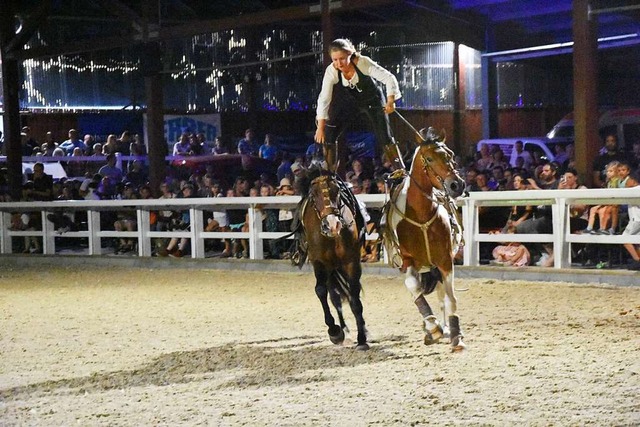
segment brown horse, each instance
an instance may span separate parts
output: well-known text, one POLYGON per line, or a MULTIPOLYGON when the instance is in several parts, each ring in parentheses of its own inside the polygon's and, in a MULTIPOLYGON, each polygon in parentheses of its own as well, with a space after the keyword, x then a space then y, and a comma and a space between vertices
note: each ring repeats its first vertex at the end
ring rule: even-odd
POLYGON ((361 287, 361 271, 360 254, 362 230, 364 224, 356 200, 348 187, 335 175, 325 172, 315 171, 315 177, 311 176, 308 195, 301 203, 301 226, 304 231, 305 251, 313 267, 316 280, 315 292, 321 303, 330 339, 335 344, 341 344, 345 337, 346 326, 342 312, 342 299, 347 300, 355 317, 357 326, 357 350, 368 350, 367 333, 363 316, 363 307, 360 299, 361 287), (328 294, 338 313, 340 326, 336 325, 327 300, 328 294))
POLYGON ((450 326, 450 338, 453 351, 461 351, 465 346, 456 311, 457 302, 454 290, 454 256, 461 239, 461 229, 452 199, 460 195, 464 188, 464 182, 456 171, 452 151, 441 141, 430 128, 427 132, 421 130, 422 139, 415 151, 409 175, 404 177, 403 182, 394 187, 385 211, 385 243, 392 263, 406 273, 405 285, 412 294, 420 313, 423 317, 425 333, 424 343, 428 345, 436 342, 446 334, 447 319, 450 326), (436 289, 445 313, 444 319, 445 329, 438 322, 424 296, 436 289))

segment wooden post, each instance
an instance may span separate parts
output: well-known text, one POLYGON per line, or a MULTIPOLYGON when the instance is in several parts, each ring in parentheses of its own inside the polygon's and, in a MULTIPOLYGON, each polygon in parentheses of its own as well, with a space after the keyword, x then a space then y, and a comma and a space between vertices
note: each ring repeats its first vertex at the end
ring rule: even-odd
MULTIPOLYGON (((14 14, 10 10, 4 9, 0 15, 0 53, 2 61, 3 101, 4 143, 3 154, 7 156, 7 174, 8 186, 11 197, 15 200, 21 200, 22 178, 22 158, 20 128, 19 102, 20 73, 18 60, 6 50, 8 45, 15 36, 15 31, 13 18, 14 14)), ((22 45, 14 47, 14 50, 22 50, 22 45)), ((7 1, 6 8, 10 8, 12 3, 7 1)))
POLYGON ((597 55, 597 38, 596 15, 590 16, 589 11, 589 0, 573 0, 573 37, 574 41, 573 66, 575 146, 576 169, 582 175, 587 186, 592 185, 592 173, 591 169, 593 161, 597 155, 600 145, 598 130, 597 81, 598 76, 597 55))

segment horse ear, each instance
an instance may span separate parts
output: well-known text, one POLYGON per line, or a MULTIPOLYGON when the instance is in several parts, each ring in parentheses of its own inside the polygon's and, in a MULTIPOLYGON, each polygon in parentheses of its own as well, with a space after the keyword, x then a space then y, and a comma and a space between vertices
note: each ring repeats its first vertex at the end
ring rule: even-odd
POLYGON ((443 127, 441 137, 440 143, 441 142, 444 144, 446 144, 446 131, 443 127))

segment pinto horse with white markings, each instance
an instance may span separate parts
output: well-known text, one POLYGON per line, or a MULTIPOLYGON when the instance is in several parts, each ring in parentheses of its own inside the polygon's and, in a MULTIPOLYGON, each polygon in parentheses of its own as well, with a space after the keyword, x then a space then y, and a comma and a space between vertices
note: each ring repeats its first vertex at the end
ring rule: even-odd
POLYGON ((300 225, 303 231, 303 238, 299 240, 304 256, 297 261, 300 266, 307 256, 313 267, 316 280, 315 292, 321 302, 330 340, 335 344, 341 344, 345 338, 346 326, 342 312, 342 300, 347 300, 355 317, 357 328, 357 350, 368 350, 367 333, 363 316, 363 307, 360 299, 362 274, 360 254, 363 234, 364 222, 354 195, 348 187, 337 175, 317 169, 307 178, 309 190, 303 189, 305 196, 300 206, 300 225), (337 311, 340 325, 336 325, 327 300, 328 295, 337 311))
POLYGON ((420 132, 422 140, 415 151, 410 171, 397 186, 392 189, 390 199, 385 208, 386 225, 384 229, 385 243, 391 262, 405 274, 405 285, 411 293, 423 319, 425 332, 424 343, 428 345, 436 342, 446 335, 446 328, 448 322, 452 351, 462 351, 465 347, 457 313, 457 302, 454 290, 454 256, 462 239, 462 230, 453 199, 463 193, 464 182, 457 172, 453 153, 431 129, 420 132), (425 297, 435 289, 443 306, 445 328, 439 323, 425 297))

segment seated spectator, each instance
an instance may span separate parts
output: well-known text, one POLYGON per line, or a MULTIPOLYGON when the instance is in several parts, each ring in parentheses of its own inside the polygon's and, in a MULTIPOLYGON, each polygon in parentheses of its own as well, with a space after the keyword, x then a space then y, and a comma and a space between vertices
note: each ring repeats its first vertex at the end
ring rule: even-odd
MULTIPOLYGON (((547 205, 539 205, 536 209, 534 217, 526 219, 514 228, 515 233, 520 234, 553 234, 553 222, 551 206, 547 205)), ((541 244, 540 258, 536 265, 547 267, 551 267, 554 265, 553 252, 553 244, 541 244)), ((532 187, 535 182, 531 179, 528 180, 532 187)))
POLYGON ((103 145, 100 143, 96 143, 93 145, 93 149, 91 153, 90 152, 90 156, 99 157, 103 157, 103 145))
POLYGON ((542 165, 540 173, 538 180, 529 179, 529 182, 533 190, 534 189, 557 189, 559 184, 558 173, 558 166, 555 162, 550 162, 542 165))
MULTIPOLYGON (((507 223, 501 232, 506 233, 514 229, 526 220, 533 217, 535 211, 534 207, 529 205, 525 206, 520 205, 516 205, 511 208, 507 223)), ((520 174, 515 174, 513 182, 515 191, 523 191, 529 189, 528 181, 524 179, 524 176, 520 174)))
POLYGON ((191 145, 188 133, 185 132, 181 134, 179 141, 174 144, 172 154, 174 156, 189 156, 193 154, 191 145))
MULTIPOLYGON (((82 177, 86 171, 87 165, 86 161, 82 160, 78 160, 72 159, 67 164, 65 168, 68 176, 75 177, 82 177)), ((72 158, 77 157, 81 157, 85 155, 79 147, 75 147, 71 156, 72 158)))
POLYGON ((249 128, 245 132, 245 138, 240 140, 237 145, 237 153, 242 155, 246 155, 257 156, 260 145, 255 139, 255 135, 253 130, 249 128))
POLYGON ((217 136, 214 141, 214 145, 212 149, 211 153, 215 155, 219 155, 228 154, 228 151, 223 142, 222 137, 218 136, 217 136))
POLYGON ((109 178, 113 184, 117 183, 122 181, 123 175, 122 170, 116 166, 117 159, 115 154, 113 153, 106 156, 107 164, 101 167, 98 171, 99 174, 104 177, 109 177, 109 178))
POLYGON ((529 265, 531 261, 531 256, 526 246, 521 243, 515 242, 509 242, 495 247, 492 252, 494 260, 491 264, 496 264, 508 266, 521 267, 529 265))
POLYGON ((135 134, 133 140, 130 145, 129 148, 130 155, 135 156, 145 156, 147 153, 146 147, 142 138, 140 134, 135 134))
POLYGON ((114 155, 117 151, 118 147, 117 137, 115 134, 112 134, 108 135, 107 140, 103 146, 102 147, 102 154, 106 156, 107 155, 113 153, 114 155))
POLYGON ((78 131, 74 129, 70 129, 68 133, 69 138, 60 144, 59 148, 63 149, 66 155, 71 155, 74 148, 78 147, 84 152, 86 152, 87 148, 84 142, 79 137, 78 131))
MULTIPOLYGON (((41 229, 42 224, 40 218, 40 212, 20 212, 18 213, 13 213, 11 217, 11 224, 8 229, 15 231, 32 231, 41 229)), ((32 253, 42 253, 42 246, 40 238, 33 236, 24 236, 24 242, 23 253, 27 254, 32 253)), ((22 196, 21 201, 34 201, 34 182, 29 180, 22 186, 22 196)))
POLYGON ((493 158, 490 151, 490 147, 484 143, 480 145, 480 150, 478 154, 478 158, 475 163, 476 167, 479 172, 484 172, 490 170, 490 167, 493 161, 493 158))
POLYGON ((503 171, 510 167, 509 163, 505 157, 504 158, 504 153, 499 147, 495 147, 492 151, 491 155, 492 159, 487 169, 489 170, 493 170, 497 167, 501 167, 503 171))
POLYGON ((50 131, 45 134, 45 139, 43 143, 41 145, 41 152, 42 152, 44 156, 53 156, 54 149, 55 150, 58 146, 58 145, 53 138, 53 134, 50 131))
POLYGON ((276 160, 278 154, 278 150, 275 144, 274 138, 272 134, 266 134, 265 137, 264 144, 260 146, 259 151, 259 157, 265 159, 272 161, 276 160))
MULTIPOLYGON (((189 242, 189 238, 172 238, 165 249, 158 251, 158 255, 164 257, 169 256, 179 258, 185 254, 186 247, 189 242)), ((190 218, 189 209, 181 212, 177 218, 174 218, 172 229, 177 230, 188 230, 190 227, 190 218)), ((182 188, 180 198, 191 198, 195 193, 195 189, 193 183, 186 183, 182 188)))
POLYGON ((488 178, 486 173, 484 172, 478 172, 476 178, 476 184, 477 190, 473 190, 476 191, 491 191, 491 189, 488 185, 488 178))
MULTIPOLYGON (((207 220, 207 224, 205 228, 205 232, 225 232, 230 231, 229 222, 226 210, 216 210, 212 212, 212 217, 207 220)), ((209 191, 209 197, 223 197, 224 195, 221 190, 221 186, 218 181, 212 180, 211 184, 208 189, 209 191)), ((228 239, 221 239, 224 245, 224 249, 220 256, 222 258, 227 258, 233 256, 231 245, 231 241, 228 239)))
POLYGON ((305 165, 307 168, 311 165, 313 161, 321 162, 323 159, 323 154, 322 145, 314 142, 307 147, 305 154, 305 165))
MULTIPOLYGON (((60 234, 70 231, 77 231, 79 228, 76 222, 76 216, 74 211, 65 212, 61 208, 60 210, 56 210, 52 213, 47 215, 47 219, 52 223, 55 230, 60 234)), ((76 200, 80 199, 80 196, 74 185, 74 181, 66 181, 63 185, 61 194, 57 198, 57 200, 76 200)))
MULTIPOLYGON (((246 222, 247 210, 245 209, 228 209, 227 212, 230 230, 235 231, 241 231, 244 227, 246 222)), ((234 239, 232 243, 232 252, 235 257, 240 258, 249 258, 249 248, 247 239, 234 239)), ((227 191, 227 197, 245 197, 244 191, 246 179, 240 177, 236 179, 236 183, 232 188, 227 191)), ((248 189, 245 195, 248 196, 248 189)))
POLYGON ((143 161, 141 160, 136 160, 130 163, 129 172, 128 171, 125 177, 125 181, 130 182, 134 188, 139 188, 148 182, 148 174, 143 161))
MULTIPOLYGON (((597 205, 592 207, 589 213, 589 217, 587 227, 580 233, 587 234, 615 234, 615 227, 617 227, 618 217, 618 205, 597 205), (599 219, 599 230, 594 229, 596 219, 599 219), (608 226, 611 220, 611 227, 608 226)), ((607 188, 618 188, 619 181, 618 172, 619 161, 613 161, 608 164, 606 170, 606 182, 607 188)))
MULTIPOLYGON (((629 221, 622 234, 625 235, 640 235, 640 205, 629 205, 628 208, 629 221)), ((631 256, 631 262, 628 269, 636 270, 640 270, 640 246, 628 243, 623 245, 631 256)), ((640 186, 636 186, 636 188, 640 188, 640 186)))
MULTIPOLYGON (((261 208, 263 221, 262 222, 262 230, 268 232, 278 232, 278 215, 279 213, 277 209, 265 209, 261 208)), ((279 259, 280 255, 278 243, 275 239, 269 239, 267 244, 268 248, 265 254, 265 259, 279 259)), ((264 182, 260 188, 260 197, 270 197, 275 195, 275 191, 271 185, 264 182)))
POLYGON ((351 164, 351 169, 346 172, 345 177, 347 181, 356 178, 363 180, 366 178, 371 178, 370 174, 366 173, 364 170, 363 163, 361 159, 354 159, 351 164))
POLYGON ((501 166, 497 165, 493 166, 491 170, 492 174, 489 180, 488 185, 492 190, 499 191, 506 191, 506 181, 504 177, 504 170, 501 166))
MULTIPOLYGON (((115 231, 137 231, 137 214, 135 210, 117 211, 117 219, 114 223, 114 227, 115 231)), ((129 238, 120 238, 119 243, 114 252, 115 254, 131 252, 135 250, 136 243, 135 239, 129 238)), ((138 199, 134 186, 128 182, 124 184, 122 191, 119 196, 123 200, 129 200, 138 199)))
POLYGON ((201 142, 194 133, 189 138, 190 150, 191 154, 196 156, 201 155, 204 153, 204 148, 201 143, 201 142))
POLYGON ((95 142, 95 140, 93 136, 89 134, 85 134, 83 138, 83 141, 86 148, 83 151, 83 155, 87 155, 93 151, 93 146, 95 142))
MULTIPOLYGON (((570 220, 570 229, 572 233, 583 229, 587 223, 589 209, 587 205, 581 204, 574 204, 569 206, 570 220)), ((565 189, 569 190, 574 189, 586 189, 587 187, 578 183, 578 175, 576 169, 568 168, 562 176, 562 177, 558 186, 558 189, 564 190, 565 189)))
MULTIPOLYGON (((280 209, 278 213, 278 232, 291 232, 291 225, 293 221, 293 211, 290 209, 280 209)), ((291 181, 287 178, 282 178, 275 194, 275 196, 290 196, 295 194, 291 181)), ((290 244, 286 242, 282 242, 282 246, 278 249, 282 259, 288 259, 291 257, 290 244)))
POLYGON ((115 152, 119 152, 123 155, 127 156, 131 154, 130 151, 131 140, 130 131, 126 130, 122 132, 122 133, 120 138, 116 140, 116 147, 115 152))
POLYGON ((478 171, 474 168, 468 168, 465 174, 465 192, 480 191, 476 181, 476 179, 478 175, 478 171))

